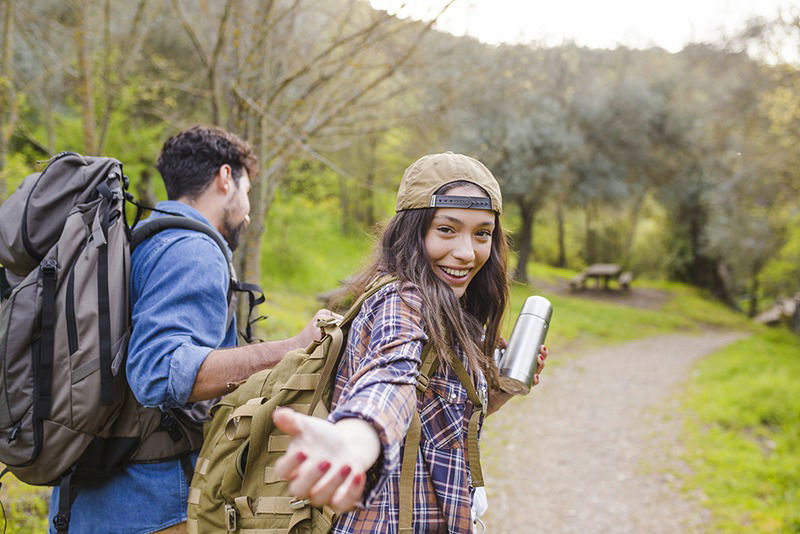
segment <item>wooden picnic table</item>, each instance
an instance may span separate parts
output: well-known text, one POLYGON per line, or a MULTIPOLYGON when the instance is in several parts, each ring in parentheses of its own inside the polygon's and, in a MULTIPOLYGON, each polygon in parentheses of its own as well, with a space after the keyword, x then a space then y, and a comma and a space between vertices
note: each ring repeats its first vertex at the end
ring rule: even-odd
POLYGON ((584 272, 587 278, 594 278, 596 281, 598 287, 602 279, 604 289, 608 289, 610 279, 614 278, 614 279, 618 278, 622 271, 622 268, 616 264, 599 263, 590 265, 584 272))
POLYGON ((589 279, 595 279, 596 283, 595 287, 600 287, 601 281, 605 289, 609 289, 609 281, 612 279, 616 280, 622 290, 628 288, 633 277, 630 272, 623 273, 621 266, 616 264, 604 263, 593 264, 577 275, 569 282, 573 290, 582 289, 586 288, 586 281, 589 279))

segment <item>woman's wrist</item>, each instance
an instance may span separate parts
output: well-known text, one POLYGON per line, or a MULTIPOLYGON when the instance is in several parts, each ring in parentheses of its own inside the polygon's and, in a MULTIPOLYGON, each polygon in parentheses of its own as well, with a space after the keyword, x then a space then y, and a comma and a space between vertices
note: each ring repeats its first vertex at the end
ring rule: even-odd
POLYGON ((367 471, 375 463, 379 456, 381 451, 381 446, 380 439, 377 432, 371 424, 361 419, 355 418, 342 419, 335 423, 335 427, 347 435, 347 442, 350 444, 354 461, 358 463, 353 467, 360 467, 362 471, 367 471))

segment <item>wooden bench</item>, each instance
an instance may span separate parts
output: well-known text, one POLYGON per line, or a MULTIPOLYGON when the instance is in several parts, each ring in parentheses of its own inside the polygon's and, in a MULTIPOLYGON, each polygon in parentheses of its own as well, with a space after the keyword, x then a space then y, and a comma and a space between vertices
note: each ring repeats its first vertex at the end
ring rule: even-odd
POLYGON ((580 289, 584 289, 586 284, 587 276, 585 272, 583 272, 578 274, 568 281, 570 285, 571 290, 576 291, 580 289))
POLYGON ((628 290, 633 279, 633 273, 627 271, 620 274, 618 278, 618 282, 621 289, 628 290))

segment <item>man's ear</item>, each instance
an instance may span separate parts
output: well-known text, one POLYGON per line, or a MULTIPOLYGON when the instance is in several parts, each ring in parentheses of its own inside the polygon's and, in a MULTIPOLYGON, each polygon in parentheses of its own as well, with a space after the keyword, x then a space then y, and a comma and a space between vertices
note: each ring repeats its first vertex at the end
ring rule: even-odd
POLYGON ((231 166, 227 164, 222 164, 214 178, 214 186, 217 191, 227 196, 233 183, 231 166))

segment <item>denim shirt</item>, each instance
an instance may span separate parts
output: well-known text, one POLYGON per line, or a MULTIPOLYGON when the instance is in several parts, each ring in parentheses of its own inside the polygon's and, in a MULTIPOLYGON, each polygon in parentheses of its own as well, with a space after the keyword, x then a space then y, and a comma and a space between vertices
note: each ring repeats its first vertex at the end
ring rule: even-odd
MULTIPOLYGON (((184 229, 167 229, 141 243, 132 254, 131 281, 132 331, 126 368, 128 381, 137 399, 145 406, 166 409, 184 406, 191 393, 199 368, 209 353, 214 349, 235 346, 237 341, 235 320, 226 328, 229 277, 227 261, 214 241, 202 233, 184 229)), ((151 533, 186 520, 188 485, 178 459, 150 464, 129 464, 119 473, 90 487, 79 486, 71 511, 70 532, 151 533)), ((176 200, 158 203, 158 209, 180 214, 212 226, 197 210, 176 200)), ((50 518, 57 512, 59 490, 55 488, 51 497, 50 518)))

